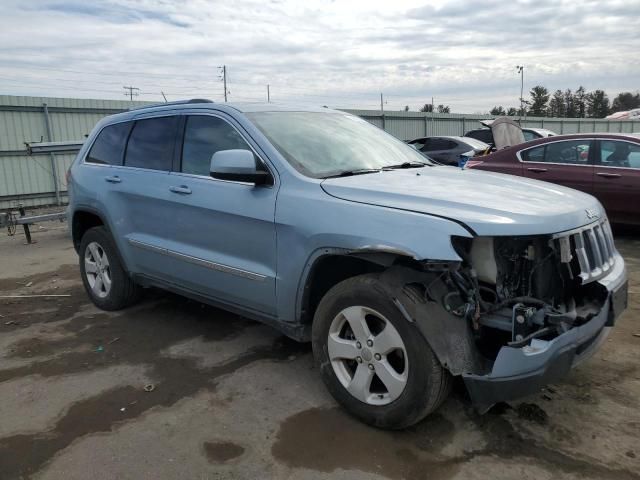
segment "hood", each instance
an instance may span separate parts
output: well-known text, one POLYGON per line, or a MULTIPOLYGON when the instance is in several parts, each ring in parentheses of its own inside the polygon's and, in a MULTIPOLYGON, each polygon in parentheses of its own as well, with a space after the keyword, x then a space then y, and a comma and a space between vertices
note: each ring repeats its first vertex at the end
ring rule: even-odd
POLYGON ((416 169, 396 170, 324 180, 321 185, 325 192, 340 199, 391 208, 413 211, 447 218, 464 224, 481 236, 506 235, 528 235, 556 233, 576 228, 594 221, 593 215, 605 216, 604 211, 598 201, 590 195, 575 190, 549 183, 503 174, 444 166, 434 166, 416 169))

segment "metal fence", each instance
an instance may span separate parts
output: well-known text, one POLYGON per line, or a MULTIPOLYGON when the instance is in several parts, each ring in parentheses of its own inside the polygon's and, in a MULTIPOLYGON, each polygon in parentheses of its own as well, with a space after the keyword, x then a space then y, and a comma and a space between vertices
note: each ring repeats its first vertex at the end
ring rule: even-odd
MULTIPOLYGON (((479 121, 496 117, 488 115, 447 114, 433 113, 405 112, 385 112, 365 110, 348 110, 348 112, 357 115, 403 140, 408 140, 420 137, 436 135, 449 135, 460 136, 472 129, 483 127, 479 121)), ((600 119, 555 118, 531 117, 514 117, 522 127, 543 128, 551 130, 558 134, 605 132, 629 133, 640 132, 640 121, 611 121, 600 119)))
POLYGON ((65 174, 74 158, 74 154, 65 154, 28 156, 24 142, 83 140, 97 122, 106 115, 123 111, 142 102, 34 97, 0 96, 0 210, 16 207, 20 204, 29 207, 42 205, 63 204, 67 202, 65 174))
MULTIPOLYGON (((74 158, 74 154, 57 154, 28 156, 24 142, 82 140, 102 117, 146 103, 128 101, 5 96, 0 96, 0 210, 15 207, 21 204, 27 207, 56 204, 63 204, 67 202, 65 174, 74 158)), ((481 127, 479 120, 493 118, 492 116, 407 112, 385 112, 366 110, 346 110, 385 130, 403 140, 432 135, 462 135, 470 129, 481 127)), ((557 133, 602 132, 618 132, 623 133, 640 132, 640 121, 614 121, 587 119, 529 118, 521 119, 521 126, 547 128, 557 133)))

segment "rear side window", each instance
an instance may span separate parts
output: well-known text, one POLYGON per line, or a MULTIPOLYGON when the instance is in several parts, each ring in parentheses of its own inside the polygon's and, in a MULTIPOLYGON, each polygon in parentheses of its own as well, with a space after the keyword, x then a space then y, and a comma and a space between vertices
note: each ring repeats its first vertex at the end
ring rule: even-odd
POLYGON ((237 131, 229 124, 220 118, 212 116, 196 115, 187 117, 184 136, 181 171, 190 174, 209 176, 211 158, 217 151, 235 149, 252 150, 237 131))
POLYGON ((128 141, 125 157, 125 166, 167 171, 171 170, 175 141, 177 130, 178 116, 169 116, 140 120, 136 121, 128 141))
POLYGON ((544 162, 545 145, 538 147, 532 148, 521 152, 521 157, 523 161, 532 162, 544 162))
POLYGON ((589 165, 589 158, 590 140, 570 140, 572 141, 555 142, 526 150, 520 153, 523 161, 534 162, 540 162, 562 164, 589 165))
POLYGON ((430 151, 445 150, 457 147, 456 143, 446 139, 435 138, 430 140, 428 150, 430 151))
POLYGON ((545 162, 551 163, 574 164, 578 164, 585 165, 589 163, 589 156, 590 140, 571 140, 573 141, 557 142, 546 144, 545 157, 545 162))
POLYGON ((100 131, 85 160, 87 162, 92 163, 112 165, 122 165, 124 150, 128 135, 131 128, 132 122, 125 122, 107 126, 100 131))
POLYGON ((464 135, 473 138, 489 144, 493 144, 494 143, 492 131, 488 129, 483 129, 473 130, 464 135))
POLYGON ((530 141, 538 138, 540 137, 533 132, 528 130, 523 130, 523 134, 525 141, 530 141))

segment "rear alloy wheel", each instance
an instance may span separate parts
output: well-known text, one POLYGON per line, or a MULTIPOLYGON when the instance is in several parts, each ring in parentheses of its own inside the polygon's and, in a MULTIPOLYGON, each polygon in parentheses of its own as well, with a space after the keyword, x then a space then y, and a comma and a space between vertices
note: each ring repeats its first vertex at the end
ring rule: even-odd
MULTIPOLYGON (((377 427, 395 429, 404 428, 417 422, 436 409, 446 397, 450 389, 450 375, 440 364, 426 340, 414 322, 410 321, 401 313, 388 290, 377 274, 367 274, 348 279, 336 285, 322 298, 314 316, 312 331, 313 352, 323 380, 331 394, 346 410, 366 423, 377 427)), ((412 299, 402 297, 397 300, 408 302, 412 299)))
POLYGON ((82 280, 87 293, 95 305, 104 310, 118 310, 129 306, 139 298, 140 288, 129 276, 122 266, 118 252, 109 232, 105 227, 99 226, 87 230, 81 240, 79 251, 79 260, 82 280))
POLYGON ((110 266, 108 257, 104 249, 99 243, 94 241, 89 243, 85 252, 84 260, 85 274, 89 285, 93 294, 99 298, 103 298, 107 297, 111 289, 112 283, 110 266))

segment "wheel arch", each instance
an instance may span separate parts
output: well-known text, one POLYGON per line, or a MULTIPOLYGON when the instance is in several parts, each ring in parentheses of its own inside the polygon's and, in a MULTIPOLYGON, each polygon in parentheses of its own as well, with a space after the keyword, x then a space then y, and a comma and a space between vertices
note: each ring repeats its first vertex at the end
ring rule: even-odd
POLYGON ((109 229, 107 222, 99 212, 91 208, 83 207, 74 211, 71 222, 71 234, 74 248, 78 254, 83 235, 91 228, 99 226, 103 226, 108 229, 109 229))
POLYGON ((93 208, 82 206, 73 211, 70 224, 73 246, 79 255, 82 236, 91 228, 101 226, 105 228, 112 238, 118 258, 124 269, 129 275, 131 272, 121 250, 121 246, 118 240, 114 235, 107 218, 99 211, 93 208))
POLYGON ((297 321, 303 324, 311 324, 319 302, 329 289, 338 283, 349 278, 363 274, 381 272, 394 265, 401 264, 419 267, 419 263, 409 252, 388 248, 364 248, 355 250, 340 248, 327 248, 317 249, 309 258, 303 271, 302 278, 298 286, 296 312, 297 321))

